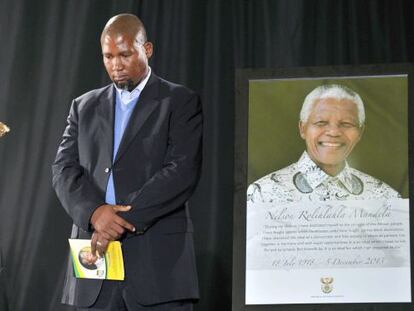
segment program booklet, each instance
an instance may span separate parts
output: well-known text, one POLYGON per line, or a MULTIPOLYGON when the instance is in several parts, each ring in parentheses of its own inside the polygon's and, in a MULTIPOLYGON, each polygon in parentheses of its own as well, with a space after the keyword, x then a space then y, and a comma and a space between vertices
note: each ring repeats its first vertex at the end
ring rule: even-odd
POLYGON ((104 257, 99 257, 93 262, 93 256, 91 252, 91 240, 83 239, 68 239, 70 246, 70 251, 74 272, 75 278, 97 279, 120 280, 124 280, 125 275, 121 243, 118 241, 114 241, 110 242, 104 257))

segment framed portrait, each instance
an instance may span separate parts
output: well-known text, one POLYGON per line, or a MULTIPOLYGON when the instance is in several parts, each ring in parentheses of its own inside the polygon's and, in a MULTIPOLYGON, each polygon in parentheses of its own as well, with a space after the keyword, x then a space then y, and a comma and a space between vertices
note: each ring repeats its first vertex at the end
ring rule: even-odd
POLYGON ((399 310, 412 310, 412 250, 410 224, 414 223, 410 212, 411 200, 413 123, 409 117, 413 112, 414 69, 410 63, 409 64, 319 67, 264 70, 238 70, 236 77, 234 232, 233 267, 233 310, 349 310, 351 304, 359 310, 371 310, 373 303, 380 310, 391 304, 399 310))

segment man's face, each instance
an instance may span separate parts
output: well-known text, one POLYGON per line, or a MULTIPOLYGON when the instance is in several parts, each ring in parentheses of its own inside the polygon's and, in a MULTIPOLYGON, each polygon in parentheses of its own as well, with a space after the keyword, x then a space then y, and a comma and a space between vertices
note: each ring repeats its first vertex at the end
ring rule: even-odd
POLYGON ((307 151, 311 159, 323 170, 329 175, 334 176, 342 170, 345 164, 346 159, 360 139, 362 134, 363 130, 359 125, 357 105, 350 100, 346 99, 339 100, 334 98, 325 98, 316 101, 306 123, 299 122, 300 135, 306 142, 307 151))
POLYGON ((83 264, 88 265, 94 264, 97 260, 97 256, 95 256, 89 251, 81 251, 80 254, 80 259, 83 264))
POLYGON ((126 34, 122 34, 118 35, 107 35, 102 38, 101 47, 102 47, 103 61, 107 72, 110 78, 119 88, 130 89, 136 86, 146 75, 148 71, 148 60, 152 54, 152 45, 150 42, 140 43, 134 38, 126 34))

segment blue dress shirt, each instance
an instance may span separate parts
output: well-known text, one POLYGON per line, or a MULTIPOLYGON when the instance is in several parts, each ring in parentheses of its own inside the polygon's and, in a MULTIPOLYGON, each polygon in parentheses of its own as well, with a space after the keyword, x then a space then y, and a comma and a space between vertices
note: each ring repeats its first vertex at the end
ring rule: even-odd
MULTIPOLYGON (((133 90, 131 92, 117 88, 116 97, 115 117, 114 132, 114 136, 113 157, 112 161, 114 161, 124 132, 126 128, 130 118, 132 112, 138 100, 140 95, 148 80, 151 73, 151 68, 149 71, 145 79, 133 90)), ((106 191, 106 195, 105 200, 107 204, 116 204, 116 191, 114 184, 112 170, 108 182, 106 191)))

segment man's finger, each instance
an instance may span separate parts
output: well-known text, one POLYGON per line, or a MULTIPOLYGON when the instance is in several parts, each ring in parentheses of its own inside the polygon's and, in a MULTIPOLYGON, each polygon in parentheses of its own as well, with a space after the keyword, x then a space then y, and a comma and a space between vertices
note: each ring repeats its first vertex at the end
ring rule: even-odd
POLYGON ((117 205, 113 205, 112 207, 115 212, 126 212, 130 210, 131 208, 131 206, 117 205))
POLYGON ((101 232, 100 233, 101 237, 107 240, 111 240, 111 236, 110 233, 108 233, 104 231, 103 231, 101 232))
POLYGON ((111 230, 115 231, 116 234, 121 235, 125 232, 125 228, 123 227, 119 224, 119 220, 118 219, 114 219, 114 221, 108 229, 108 231, 111 230))
POLYGON ((104 256, 104 252, 99 246, 98 249, 97 248, 99 258, 105 257, 104 256))
POLYGON ((118 224, 124 228, 125 228, 130 231, 132 232, 136 232, 134 231, 136 230, 134 226, 125 220, 121 217, 117 217, 115 220, 117 224, 118 224))
POLYGON ((111 226, 111 227, 106 230, 106 232, 109 236, 109 238, 104 237, 108 240, 113 241, 119 239, 119 238, 123 233, 125 230, 121 227, 115 223, 111 226), (121 231, 121 233, 118 233, 118 231, 121 231), (120 229, 122 230, 119 230, 120 229))
POLYGON ((91 242, 91 251, 92 255, 96 256, 97 246, 97 237, 95 233, 92 235, 91 242))
POLYGON ((109 242, 108 240, 101 240, 97 241, 97 246, 98 252, 100 256, 100 257, 104 257, 105 255, 106 250, 108 246, 109 242))

